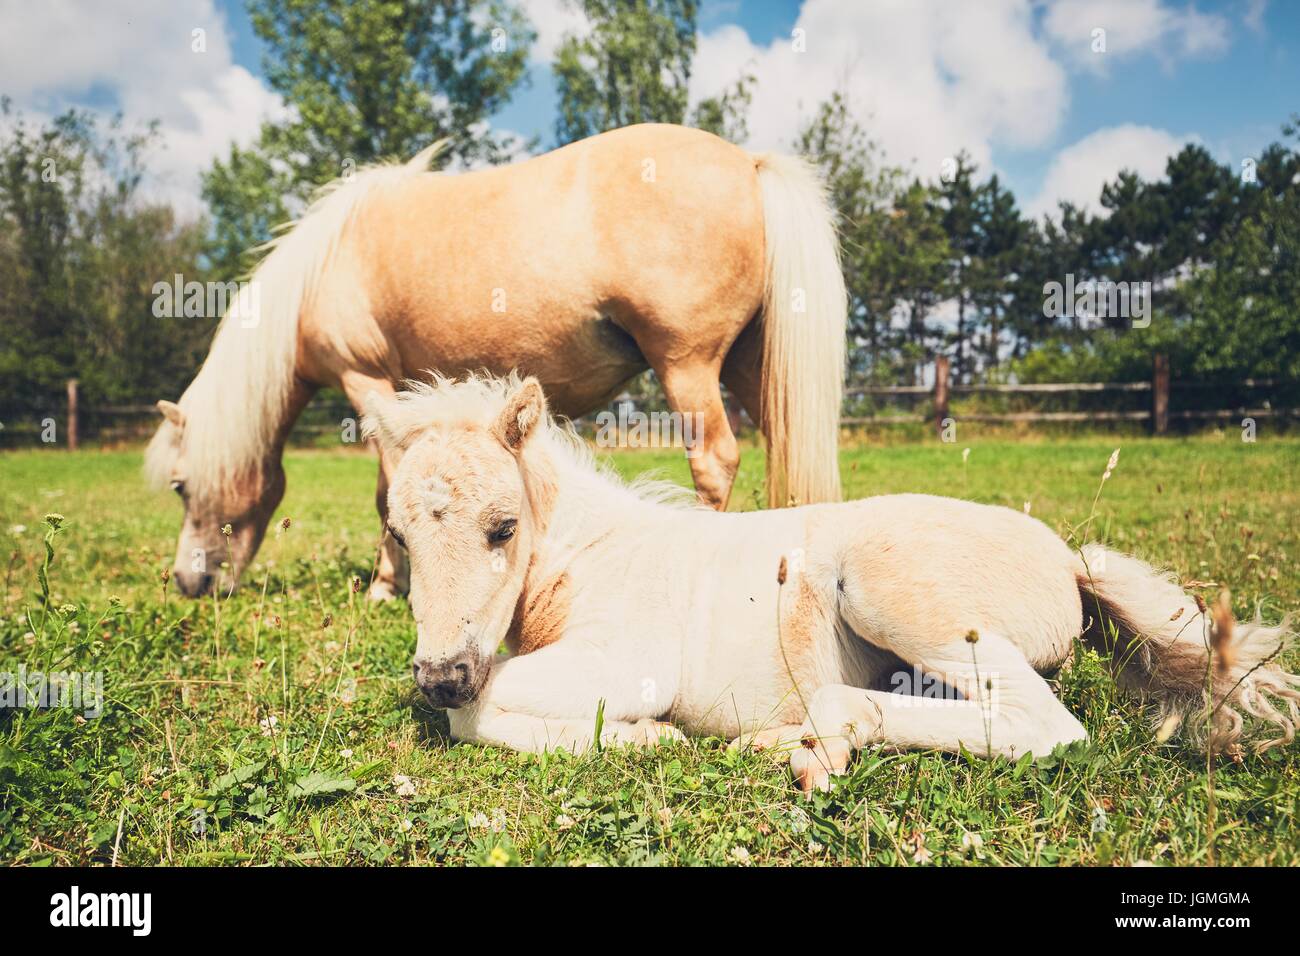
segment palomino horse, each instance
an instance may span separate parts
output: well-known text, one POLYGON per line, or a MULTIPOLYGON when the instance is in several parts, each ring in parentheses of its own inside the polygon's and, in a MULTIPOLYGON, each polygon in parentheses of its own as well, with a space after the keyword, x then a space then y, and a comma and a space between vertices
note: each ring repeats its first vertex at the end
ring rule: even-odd
MULTIPOLYGON (((229 561, 235 577, 251 558, 283 493, 282 448, 293 423, 319 386, 340 386, 356 408, 371 390, 392 395, 394 383, 430 368, 445 373, 526 371, 539 379, 556 411, 572 417, 598 408, 647 365, 656 372, 672 409, 696 425, 690 464, 700 500, 725 509, 739 457, 720 393, 720 378, 762 428, 768 443, 768 493, 772 505, 839 499, 836 444, 843 371, 846 301, 831 213, 820 181, 802 161, 785 156, 753 155, 699 130, 647 124, 606 133, 514 166, 452 176, 426 172, 435 146, 404 165, 365 169, 325 193, 253 273, 249 293, 227 311, 204 366, 178 403, 159 402, 165 420, 150 446, 146 466, 157 483, 169 482, 184 498, 185 512, 174 574, 181 591, 203 594, 221 561, 229 561)), ((388 597, 404 586, 402 549, 385 540, 372 596, 388 597)), ((381 453, 378 502, 382 516, 392 460, 381 453)))
POLYGON ((442 378, 370 404, 366 428, 401 457, 389 489, 389 529, 410 551, 412 608, 417 625, 414 679, 432 705, 448 708, 453 737, 526 750, 587 747, 603 700, 602 740, 646 744, 684 732, 737 738, 757 746, 796 741, 790 760, 803 790, 825 786, 856 748, 872 744, 1014 756, 1045 753, 1086 733, 1040 675, 1065 663, 1077 637, 1111 646, 1125 680, 1160 700, 1169 718, 1203 714, 1207 677, 1211 677, 1216 710, 1208 725, 1218 746, 1233 744, 1243 732, 1239 709, 1279 725, 1287 742, 1294 737, 1300 680, 1272 663, 1289 635, 1285 625, 1235 624, 1226 609, 1212 622, 1176 584, 1136 559, 1091 544, 1077 553, 1035 518, 1004 508, 924 495, 897 495, 772 511, 717 513, 670 501, 662 487, 629 486, 595 468, 585 445, 550 419, 537 380, 472 378, 458 384, 442 378), (958 692, 935 699, 886 691, 911 673, 929 675, 958 692), (1275 708, 1266 695, 1282 699, 1290 715, 1275 708), (504 640, 511 657, 493 656, 504 640))

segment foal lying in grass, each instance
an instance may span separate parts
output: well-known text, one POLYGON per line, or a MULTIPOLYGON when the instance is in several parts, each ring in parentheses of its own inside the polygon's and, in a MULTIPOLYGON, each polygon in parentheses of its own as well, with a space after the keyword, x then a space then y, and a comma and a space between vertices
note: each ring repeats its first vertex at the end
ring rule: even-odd
POLYGON ((1300 680, 1275 664, 1288 629, 1210 619, 1174 582, 1134 559, 1095 545, 1076 553, 1039 521, 1008 509, 925 495, 896 495, 777 511, 720 514, 675 501, 664 485, 626 484, 596 468, 584 444, 550 419, 536 380, 472 378, 462 383, 441 379, 371 405, 367 429, 401 459, 388 492, 390 532, 410 552, 412 608, 418 628, 414 678, 431 704, 447 708, 454 737, 531 751, 587 748, 598 730, 603 741, 647 745, 684 733, 730 737, 747 746, 789 745, 791 766, 802 789, 825 788, 855 750, 873 743, 1015 757, 1084 738, 1085 731, 1040 675, 1060 668, 1078 636, 1111 654, 1122 681, 1159 701, 1169 728, 1186 716, 1221 749, 1242 737, 1244 712, 1279 726, 1277 743, 1294 739, 1300 680), (952 691, 937 699, 896 693, 899 673, 933 678, 952 691), (503 640, 512 656, 495 658, 503 640))

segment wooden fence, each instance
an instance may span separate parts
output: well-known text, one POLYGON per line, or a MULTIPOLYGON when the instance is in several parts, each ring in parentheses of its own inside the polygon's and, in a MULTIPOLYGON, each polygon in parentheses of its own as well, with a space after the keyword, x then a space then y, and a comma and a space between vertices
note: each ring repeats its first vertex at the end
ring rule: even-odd
MULTIPOLYGON (((935 358, 933 385, 899 386, 860 386, 846 388, 846 397, 869 396, 892 398, 931 399, 933 424, 941 431, 949 421, 1014 423, 1147 421, 1153 434, 1162 435, 1168 433, 1171 420, 1230 420, 1243 418, 1300 417, 1300 409, 1241 405, 1226 409, 1170 409, 1170 395, 1173 388, 1188 389, 1250 390, 1279 387, 1279 383, 1266 380, 1248 380, 1233 383, 1171 382, 1168 356, 1158 355, 1154 357, 1151 381, 1142 382, 1003 384, 952 384, 949 359, 945 356, 935 358), (1079 411, 962 412, 955 417, 950 410, 953 396, 972 395, 1084 395, 1097 393, 1144 394, 1150 396, 1146 408, 1125 410, 1102 409, 1079 411)), ((844 425, 893 424, 925 422, 929 416, 917 413, 842 417, 844 425)))
MULTIPOLYGON (((935 360, 933 384, 906 386, 850 386, 845 393, 849 404, 856 398, 877 398, 930 403, 931 413, 891 413, 843 416, 842 424, 849 426, 932 422, 940 432, 950 421, 1021 423, 1147 422, 1153 435, 1167 434, 1171 421, 1255 419, 1279 417, 1300 417, 1300 409, 1274 407, 1270 404, 1239 404, 1231 408, 1170 408, 1171 390, 1235 392, 1277 388, 1284 384, 1260 379, 1232 383, 1172 382, 1167 356, 1156 355, 1150 381, 1113 383, 962 384, 952 383, 949 359, 941 355, 935 360), (1081 396, 1085 395, 1146 396, 1144 407, 1126 409, 989 411, 980 409, 952 412, 952 400, 965 396, 1081 396)), ((75 451, 82 436, 91 435, 110 441, 137 439, 151 432, 158 413, 153 405, 80 406, 77 379, 67 381, 63 440, 56 443, 75 451)), ((345 421, 357 416, 341 397, 312 404, 294 432, 301 436, 341 430, 345 421)), ((19 418, 34 416, 33 421, 49 421, 47 415, 19 410, 19 418)), ((1285 388, 1294 394, 1298 383, 1285 383, 1285 388)), ((0 432, 9 445, 14 433, 0 432)))

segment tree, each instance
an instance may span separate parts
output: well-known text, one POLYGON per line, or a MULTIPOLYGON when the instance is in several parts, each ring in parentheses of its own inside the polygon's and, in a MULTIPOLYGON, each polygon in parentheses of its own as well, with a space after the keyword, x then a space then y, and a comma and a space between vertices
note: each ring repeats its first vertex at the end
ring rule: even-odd
MULTIPOLYGON (((142 157, 155 132, 123 135, 120 119, 101 130, 87 114, 71 111, 34 130, 17 116, 8 134, 0 140, 0 290, 0 403, 21 413, 52 409, 61 399, 66 378, 78 377, 89 401, 128 401, 179 392, 212 325, 200 319, 158 319, 152 313, 153 285, 179 272, 189 279, 202 278, 197 263, 202 237, 201 224, 179 225, 170 207, 143 201, 138 189, 145 172, 142 157)), ((0 100, 0 113, 11 116, 8 103, 0 100)))
POLYGON ((316 188, 372 161, 409 157, 436 140, 449 139, 448 159, 468 163, 493 163, 510 157, 513 144, 486 123, 507 101, 526 71, 527 51, 535 36, 524 16, 507 0, 248 0, 253 29, 268 47, 263 66, 268 83, 293 108, 294 116, 285 122, 264 124, 257 144, 251 150, 232 150, 225 161, 218 161, 204 177, 204 193, 213 217, 214 263, 227 278, 245 270, 249 262, 241 253, 270 239, 268 227, 305 201, 316 188))
POLYGON ((612 129, 639 123, 656 122, 693 125, 737 142, 747 137, 745 115, 750 102, 753 77, 746 73, 720 95, 700 102, 693 111, 688 109, 691 66, 696 48, 697 0, 579 0, 569 0, 580 6, 591 28, 585 36, 567 35, 560 45, 553 66, 559 93, 559 114, 556 121, 556 140, 562 145, 612 129))

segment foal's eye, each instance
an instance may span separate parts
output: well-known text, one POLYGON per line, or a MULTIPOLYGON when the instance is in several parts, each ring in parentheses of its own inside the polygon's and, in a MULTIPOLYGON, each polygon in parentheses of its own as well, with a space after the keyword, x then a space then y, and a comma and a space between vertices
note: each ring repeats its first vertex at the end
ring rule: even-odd
POLYGON ((509 540, 515 533, 517 523, 515 519, 509 519, 502 522, 494 529, 489 534, 489 541, 494 544, 499 544, 509 540))
POLYGON ((184 482, 177 480, 173 480, 170 484, 172 490, 178 494, 183 496, 184 492, 184 482))
POLYGON ((406 543, 403 537, 395 530, 390 523, 387 527, 387 532, 396 542, 400 546, 404 548, 406 547, 406 543))

